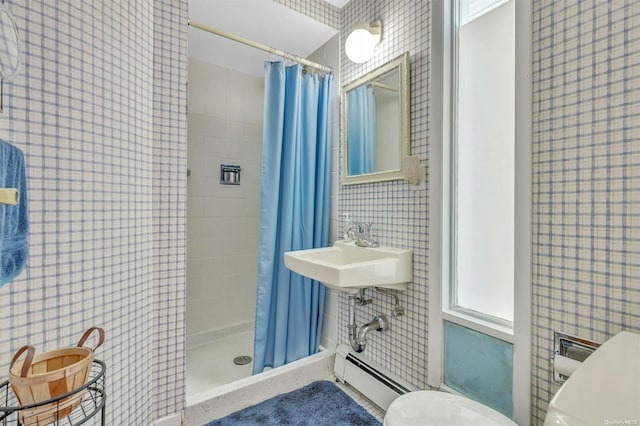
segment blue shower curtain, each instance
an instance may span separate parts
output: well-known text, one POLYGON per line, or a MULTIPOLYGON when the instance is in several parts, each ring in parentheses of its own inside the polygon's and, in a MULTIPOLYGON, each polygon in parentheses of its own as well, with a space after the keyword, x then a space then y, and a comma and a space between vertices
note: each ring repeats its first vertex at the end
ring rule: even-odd
POLYGON ((325 293, 325 286, 290 271, 285 267, 283 254, 287 251, 326 246, 329 241, 330 147, 331 116, 330 109, 332 76, 304 75, 300 66, 285 67, 282 62, 265 62, 265 89, 262 162, 259 250, 253 373, 261 373, 266 366, 275 367, 317 353, 320 341, 325 293))
POLYGON ((348 110, 347 129, 347 145, 348 175, 357 175, 361 174, 372 173, 376 171, 376 104, 374 90, 370 85, 366 84, 349 91, 347 94, 347 106, 348 110))

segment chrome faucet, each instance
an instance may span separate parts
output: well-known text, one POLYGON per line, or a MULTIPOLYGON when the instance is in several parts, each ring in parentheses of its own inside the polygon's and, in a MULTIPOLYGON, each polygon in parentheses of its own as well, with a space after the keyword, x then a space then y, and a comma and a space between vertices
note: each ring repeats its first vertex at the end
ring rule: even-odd
POLYGON ((373 225, 370 221, 365 223, 358 223, 357 229, 353 233, 356 245, 360 247, 366 247, 375 248, 381 245, 371 237, 371 230, 373 225))
POLYGON ((345 220, 346 220, 343 230, 344 230, 344 238, 347 239, 351 240, 355 240, 355 233, 360 230, 359 229, 359 224, 350 220, 349 219, 348 214, 345 214, 346 218, 345 220))
POLYGON ((345 220, 343 231, 344 239, 355 241, 356 245, 362 247, 370 247, 375 248, 381 245, 371 237, 371 230, 374 225, 370 222, 359 222, 351 221, 349 217, 349 213, 343 213, 345 220))

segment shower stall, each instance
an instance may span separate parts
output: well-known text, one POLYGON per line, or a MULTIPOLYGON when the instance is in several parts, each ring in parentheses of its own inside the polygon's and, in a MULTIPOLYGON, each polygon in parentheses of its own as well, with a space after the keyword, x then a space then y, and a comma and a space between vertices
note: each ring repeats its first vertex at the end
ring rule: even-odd
MULTIPOLYGON (((252 373, 260 227, 260 195, 265 85, 264 72, 251 72, 231 61, 222 65, 191 56, 192 42, 190 38, 189 49, 187 105, 188 109, 187 246, 187 306, 186 310, 187 336, 186 394, 188 406, 232 394, 238 380, 247 383, 252 373)), ((335 341, 337 294, 328 293, 326 303, 329 307, 324 317, 323 343, 335 341)), ((319 50, 318 62, 331 58, 330 64, 337 69, 338 35, 334 37, 319 50)), ((338 102, 337 78, 334 84, 334 119, 337 124, 338 102)), ((255 62, 262 68, 263 60, 282 60, 272 54, 263 54, 263 59, 255 62)), ((319 362, 328 365, 326 361, 317 357, 305 363, 310 366, 319 362)), ((333 164, 337 164, 337 146, 333 146, 333 164)), ((337 144, 337 125, 332 138, 337 144)), ((236 42, 234 49, 247 49, 236 42)), ((331 218, 335 219, 335 205, 331 210, 331 218)), ((291 374, 286 367, 282 374, 291 374)), ((334 165, 333 176, 337 176, 334 165)))
POLYGON ((258 254, 261 155, 264 78, 190 58, 189 64, 188 113, 188 155, 187 238, 188 250, 187 273, 187 395, 195 395, 215 387, 250 375, 252 366, 248 359, 253 355, 253 342, 258 254), (229 178, 228 166, 235 166, 233 179, 229 178), (197 365, 197 374, 189 374, 190 365, 197 365), (236 365, 226 362, 235 359, 236 365))

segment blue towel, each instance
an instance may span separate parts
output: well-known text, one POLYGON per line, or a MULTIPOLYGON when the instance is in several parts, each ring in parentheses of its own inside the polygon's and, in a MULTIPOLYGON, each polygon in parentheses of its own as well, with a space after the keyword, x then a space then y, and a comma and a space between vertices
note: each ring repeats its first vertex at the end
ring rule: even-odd
POLYGON ((28 257, 29 248, 28 243, 28 209, 24 155, 22 151, 8 143, 0 139, 0 188, 18 188, 20 199, 17 205, 0 205, 0 287, 17 277, 24 268, 28 257))

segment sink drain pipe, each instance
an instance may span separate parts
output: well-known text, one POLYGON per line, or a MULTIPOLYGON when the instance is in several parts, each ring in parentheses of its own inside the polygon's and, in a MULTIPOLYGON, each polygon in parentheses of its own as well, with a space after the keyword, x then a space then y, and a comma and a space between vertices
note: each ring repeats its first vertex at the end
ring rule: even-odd
POLYGON ((363 297, 349 294, 348 299, 348 314, 349 318, 348 329, 348 335, 351 347, 355 351, 359 353, 363 352, 365 349, 367 341, 366 337, 369 332, 373 330, 380 331, 384 331, 389 329, 389 323, 387 317, 382 314, 375 316, 373 320, 365 325, 358 331, 358 327, 356 323, 355 314, 355 308, 357 303, 361 303, 365 300, 363 297))

